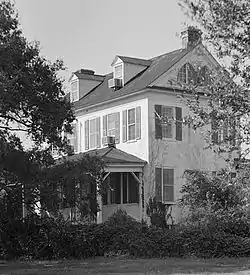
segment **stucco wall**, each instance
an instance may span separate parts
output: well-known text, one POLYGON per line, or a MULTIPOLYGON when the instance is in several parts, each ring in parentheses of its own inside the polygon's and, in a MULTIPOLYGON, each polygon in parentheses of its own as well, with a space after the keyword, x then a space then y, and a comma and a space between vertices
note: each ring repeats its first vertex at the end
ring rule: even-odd
MULTIPOLYGON (((148 161, 148 125, 147 121, 148 113, 148 102, 147 98, 143 98, 139 96, 134 98, 134 100, 128 99, 120 100, 119 104, 116 103, 104 105, 97 108, 93 108, 84 113, 77 115, 77 120, 84 125, 84 120, 90 119, 101 116, 101 129, 103 129, 102 120, 102 116, 112 113, 116 112, 120 112, 120 143, 116 145, 117 148, 134 155, 144 160, 148 161), (128 141, 123 143, 122 138, 122 111, 131 108, 136 107, 141 105, 141 139, 133 141, 128 141)), ((84 144, 84 127, 81 127, 80 140, 80 151, 83 152, 85 151, 84 144)), ((101 132, 101 138, 102 136, 102 130, 101 132)))
MULTIPOLYGON (((207 127, 195 132, 193 129, 183 124, 182 131, 182 141, 177 141, 174 139, 164 139, 160 140, 155 138, 155 117, 154 115, 155 105, 163 105, 177 107, 182 107, 182 116, 184 117, 188 114, 189 110, 184 101, 179 98, 177 94, 170 91, 160 91, 156 92, 152 92, 148 97, 149 115, 149 161, 150 165, 148 174, 151 184, 147 185, 146 196, 150 196, 154 191, 154 166, 172 168, 174 169, 174 196, 176 202, 181 196, 180 189, 184 182, 183 174, 186 169, 198 169, 208 171, 212 171, 216 170, 223 165, 222 159, 216 157, 212 151, 206 148, 207 145, 204 140, 202 132, 207 130, 207 127)), ((174 205, 173 209, 173 213, 177 221, 180 214, 180 209, 174 205)))

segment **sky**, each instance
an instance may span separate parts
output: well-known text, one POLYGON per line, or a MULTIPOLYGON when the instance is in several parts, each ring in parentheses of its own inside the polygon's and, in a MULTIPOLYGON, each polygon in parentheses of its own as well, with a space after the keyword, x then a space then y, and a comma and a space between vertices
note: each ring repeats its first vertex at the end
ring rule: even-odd
POLYGON ((54 61, 58 58, 62 59, 68 69, 62 75, 65 80, 68 80, 72 72, 82 68, 92 69, 98 74, 106 74, 111 72, 111 64, 116 54, 134 57, 143 58, 150 58, 170 51, 181 47, 181 40, 178 36, 183 28, 187 19, 178 5, 178 0, 76 0, 14 0, 18 11, 21 25, 25 37, 30 41, 36 40, 40 42, 41 52, 47 59, 54 61))

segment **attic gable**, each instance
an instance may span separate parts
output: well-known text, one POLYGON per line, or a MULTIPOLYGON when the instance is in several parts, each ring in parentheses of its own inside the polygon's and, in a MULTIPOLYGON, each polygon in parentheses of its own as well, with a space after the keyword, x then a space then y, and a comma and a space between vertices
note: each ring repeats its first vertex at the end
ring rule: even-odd
POLYGON ((183 69, 185 65, 190 66, 190 73, 200 72, 201 69, 206 68, 207 68, 208 73, 210 71, 217 71, 219 66, 220 66, 218 62, 217 62, 203 45, 202 42, 192 49, 182 58, 168 70, 166 71, 154 81, 149 85, 151 86, 166 87, 175 86, 179 86, 178 83, 180 80, 178 77, 178 73, 180 76, 180 70, 182 70, 183 69))

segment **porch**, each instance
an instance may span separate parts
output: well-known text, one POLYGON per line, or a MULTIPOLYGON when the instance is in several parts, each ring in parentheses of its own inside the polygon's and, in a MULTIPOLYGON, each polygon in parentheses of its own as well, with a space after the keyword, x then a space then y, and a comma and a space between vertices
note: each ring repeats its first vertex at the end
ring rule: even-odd
POLYGON ((121 209, 125 210, 130 215, 137 220, 141 220, 143 216, 145 206, 144 203, 144 191, 143 172, 146 162, 133 155, 127 153, 114 147, 113 147, 98 150, 100 155, 104 149, 106 152, 103 158, 106 165, 103 180, 104 184, 109 187, 103 197, 98 196, 98 201, 101 211, 97 215, 97 222, 100 223, 106 221, 116 210, 121 209))

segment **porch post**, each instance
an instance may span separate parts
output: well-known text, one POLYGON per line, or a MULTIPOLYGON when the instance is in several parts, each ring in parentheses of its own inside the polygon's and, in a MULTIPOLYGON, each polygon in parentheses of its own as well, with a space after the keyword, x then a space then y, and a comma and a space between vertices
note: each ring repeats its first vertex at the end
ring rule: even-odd
POLYGON ((143 176, 143 172, 140 172, 139 175, 139 182, 140 180, 139 189, 139 197, 140 213, 140 219, 141 221, 144 217, 144 210, 145 206, 144 203, 145 205, 144 198, 144 187, 143 176))

